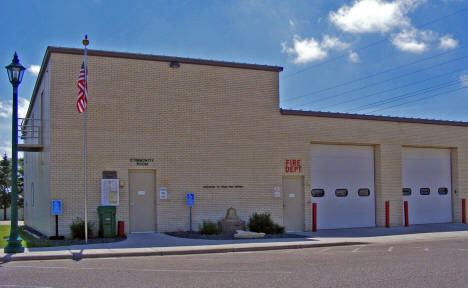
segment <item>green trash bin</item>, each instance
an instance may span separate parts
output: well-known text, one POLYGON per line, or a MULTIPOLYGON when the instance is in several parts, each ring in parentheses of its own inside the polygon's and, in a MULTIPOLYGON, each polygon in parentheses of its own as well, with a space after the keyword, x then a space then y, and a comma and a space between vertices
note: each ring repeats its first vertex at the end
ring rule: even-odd
POLYGON ((99 236, 104 238, 111 237, 116 237, 116 207, 114 206, 99 206, 97 210, 98 211, 99 219, 99 236))

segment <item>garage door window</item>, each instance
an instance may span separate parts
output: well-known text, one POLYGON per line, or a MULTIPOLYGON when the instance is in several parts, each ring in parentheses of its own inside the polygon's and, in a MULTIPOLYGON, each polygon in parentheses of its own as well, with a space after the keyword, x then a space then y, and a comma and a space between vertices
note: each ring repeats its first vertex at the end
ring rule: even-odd
POLYGON ((447 195, 448 193, 448 188, 444 187, 440 187, 439 189, 438 187, 438 194, 443 195, 447 195))
POLYGON ((311 196, 314 197, 323 197, 324 195, 324 189, 312 189, 311 192, 311 196))
POLYGON ((405 196, 409 196, 413 193, 412 192, 411 188, 403 188, 402 191, 402 195, 405 196))
POLYGON ((361 196, 370 196, 370 189, 366 188, 360 188, 358 191, 358 195, 361 196))
POLYGON ((429 195, 430 193, 430 188, 420 188, 420 195, 429 195))
POLYGON ((348 194, 348 190, 346 189, 336 189, 335 192, 336 197, 346 197, 348 194))

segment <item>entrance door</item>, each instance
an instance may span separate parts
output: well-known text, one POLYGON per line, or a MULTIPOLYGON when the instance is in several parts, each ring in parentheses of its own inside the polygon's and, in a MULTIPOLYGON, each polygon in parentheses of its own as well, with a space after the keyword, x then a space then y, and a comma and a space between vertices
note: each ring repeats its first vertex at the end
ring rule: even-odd
POLYGON ((129 173, 129 183, 130 205, 130 232, 154 232, 155 230, 156 217, 155 208, 155 183, 156 179, 154 170, 131 170, 129 173))
POLYGON ((283 194, 284 216, 284 222, 285 230, 290 231, 304 231, 304 177, 283 177, 283 194))

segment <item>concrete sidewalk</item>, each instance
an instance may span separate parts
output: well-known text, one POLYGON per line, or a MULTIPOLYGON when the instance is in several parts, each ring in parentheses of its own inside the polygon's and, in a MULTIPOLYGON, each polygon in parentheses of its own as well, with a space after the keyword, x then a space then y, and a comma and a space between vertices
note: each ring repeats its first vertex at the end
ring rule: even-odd
POLYGON ((383 228, 379 227, 327 230, 321 230, 317 232, 294 232, 307 237, 301 238, 222 240, 209 240, 178 238, 161 233, 130 234, 126 240, 118 242, 98 244, 80 245, 57 247, 49 247, 25 249, 25 253, 17 254, 4 254, 2 249, 0 253, 0 261, 36 260, 57 259, 74 259, 108 257, 165 255, 173 255, 253 251, 277 250, 282 249, 295 249, 315 247, 353 245, 380 243, 392 243, 399 242, 432 240, 454 238, 468 238, 468 225, 456 223, 443 224, 415 225, 409 227, 403 227, 383 228))
MULTIPOLYGON (((11 221, 9 220, 1 220, 0 222, 0 226, 9 225, 11 224, 11 221)), ((18 226, 22 226, 24 225, 24 221, 18 221, 18 226)))

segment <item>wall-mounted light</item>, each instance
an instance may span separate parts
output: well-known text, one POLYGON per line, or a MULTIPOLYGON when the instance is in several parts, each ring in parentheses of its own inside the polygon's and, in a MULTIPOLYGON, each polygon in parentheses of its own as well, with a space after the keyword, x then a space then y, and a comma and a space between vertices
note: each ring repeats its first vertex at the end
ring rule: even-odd
POLYGON ((170 63, 170 67, 173 68, 178 68, 180 67, 180 63, 176 61, 171 61, 170 63))

